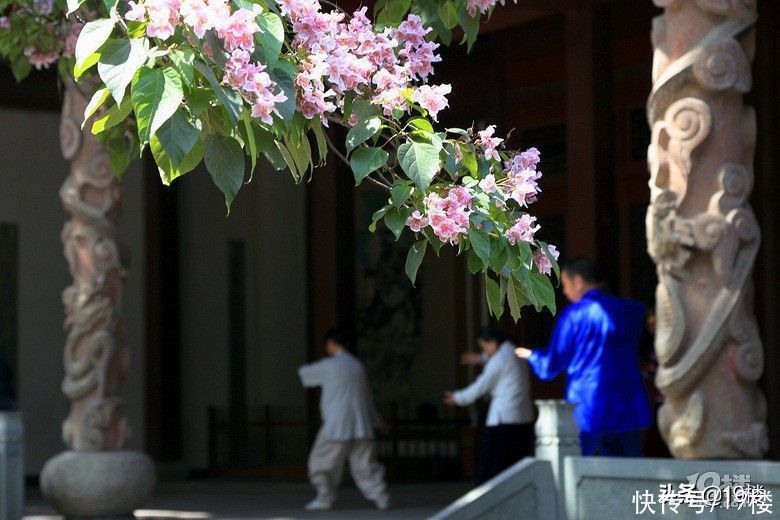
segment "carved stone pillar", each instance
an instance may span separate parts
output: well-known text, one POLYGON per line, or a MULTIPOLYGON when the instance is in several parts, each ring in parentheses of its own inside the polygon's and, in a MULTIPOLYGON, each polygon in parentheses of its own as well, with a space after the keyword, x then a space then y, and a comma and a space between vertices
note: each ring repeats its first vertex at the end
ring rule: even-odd
POLYGON ((647 216, 648 251, 657 266, 659 281, 656 294, 657 329, 655 346, 659 362, 656 384, 666 398, 658 416, 659 428, 674 456, 680 458, 759 458, 768 450, 765 398, 755 385, 763 370, 763 348, 753 311, 751 274, 760 242, 760 230, 748 201, 753 185, 753 164, 756 135, 755 111, 743 103, 743 95, 751 89, 751 66, 755 44, 756 0, 653 0, 665 13, 654 20, 652 38, 655 49, 653 72, 654 85, 647 107, 653 138, 648 152, 651 198, 647 216))
POLYGON ((61 387, 71 404, 69 415, 63 425, 63 440, 70 450, 50 460, 41 475, 43 492, 65 516, 90 517, 128 514, 149 497, 154 483, 154 470, 151 461, 143 454, 121 450, 130 435, 120 395, 121 384, 127 378, 128 358, 121 312, 124 273, 117 234, 117 225, 121 207, 121 185, 111 172, 108 154, 99 139, 92 135, 88 124, 82 132, 80 127, 89 96, 72 83, 66 83, 60 134, 63 156, 70 161, 70 172, 60 191, 61 201, 71 217, 64 227, 61 235, 73 282, 62 294, 66 313, 65 326, 67 333, 64 355, 65 376, 61 387))

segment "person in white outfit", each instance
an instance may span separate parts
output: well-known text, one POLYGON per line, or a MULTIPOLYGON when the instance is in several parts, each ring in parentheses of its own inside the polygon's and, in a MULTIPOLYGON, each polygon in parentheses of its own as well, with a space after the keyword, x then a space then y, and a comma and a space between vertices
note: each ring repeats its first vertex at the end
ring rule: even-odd
POLYGON ((526 362, 517 358, 514 353, 515 345, 507 340, 500 329, 488 327, 481 330, 477 340, 483 353, 465 353, 461 359, 464 364, 474 365, 485 364, 482 373, 471 385, 461 390, 445 392, 444 402, 448 405, 469 406, 479 398, 489 393, 491 400, 486 420, 486 428, 481 443, 480 457, 477 466, 476 481, 478 485, 487 481, 523 458, 533 454, 534 435, 533 430, 533 411, 530 393, 530 372, 526 362))
POLYGON ((389 507, 389 496, 384 477, 384 467, 378 462, 374 444, 374 430, 381 422, 373 403, 365 370, 361 362, 347 351, 348 339, 346 333, 333 329, 326 334, 326 350, 328 357, 316 362, 300 367, 298 372, 304 387, 322 387, 320 406, 322 425, 309 456, 308 466, 310 482, 316 490, 317 496, 305 506, 309 510, 329 510, 336 499, 336 491, 341 481, 345 462, 348 458, 353 480, 367 499, 373 501, 379 510, 389 507))

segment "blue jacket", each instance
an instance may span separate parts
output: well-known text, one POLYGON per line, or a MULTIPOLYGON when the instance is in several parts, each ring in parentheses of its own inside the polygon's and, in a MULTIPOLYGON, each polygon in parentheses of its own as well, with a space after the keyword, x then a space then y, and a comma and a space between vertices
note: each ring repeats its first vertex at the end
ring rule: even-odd
POLYGON ((567 374, 566 400, 575 404, 575 418, 582 432, 618 432, 646 428, 652 423, 649 402, 640 372, 638 353, 640 340, 644 325, 644 308, 641 303, 606 295, 601 290, 595 289, 586 293, 581 300, 566 307, 562 312, 554 328, 549 348, 545 351, 534 350, 528 361, 538 376, 545 380, 553 379, 565 370, 567 374))

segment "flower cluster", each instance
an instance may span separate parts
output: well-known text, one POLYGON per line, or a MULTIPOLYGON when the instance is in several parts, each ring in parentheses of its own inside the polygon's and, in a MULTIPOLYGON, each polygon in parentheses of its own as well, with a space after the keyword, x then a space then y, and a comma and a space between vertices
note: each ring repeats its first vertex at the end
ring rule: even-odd
POLYGON ((267 124, 272 124, 274 113, 278 114, 277 104, 286 101, 287 97, 282 93, 266 71, 266 67, 262 64, 251 61, 251 54, 255 46, 254 35, 261 31, 255 17, 261 12, 260 6, 254 4, 253 9, 239 8, 232 11, 227 0, 146 0, 142 3, 137 3, 131 0, 125 18, 131 21, 148 21, 146 31, 148 36, 164 40, 170 38, 178 25, 183 24, 189 28, 196 37, 203 38, 208 30, 214 30, 223 43, 225 50, 231 54, 226 62, 223 82, 238 90, 241 95, 252 107, 252 115, 267 124))
POLYGON ((270 125, 273 121, 272 114, 279 114, 276 104, 286 101, 287 97, 282 92, 274 93, 278 87, 265 70, 265 66, 251 62, 249 53, 245 49, 237 48, 232 53, 225 66, 225 74, 223 80, 226 84, 230 85, 239 90, 242 96, 252 107, 252 117, 258 118, 265 123, 270 125))
MULTIPOLYGON (((540 228, 535 217, 527 213, 521 213, 516 219, 512 216, 514 212, 507 205, 508 200, 514 200, 519 208, 525 208, 535 201, 540 191, 538 182, 542 174, 536 170, 541 156, 535 147, 515 154, 503 162, 498 150, 505 140, 494 136, 496 127, 490 126, 478 132, 474 143, 484 160, 495 167, 495 174, 493 168, 471 187, 461 185, 450 188, 444 198, 433 191, 424 198, 422 208, 414 210, 405 223, 412 231, 419 232, 429 225, 442 242, 457 244, 468 232, 470 215, 480 209, 472 207, 472 202, 479 193, 486 195, 493 205, 508 209, 509 219, 505 228, 497 227, 498 233, 503 235, 511 246, 521 243, 535 244, 535 234, 540 228)), ((549 274, 552 266, 549 256, 540 249, 534 254, 534 262, 541 274, 549 274)), ((462 161, 462 150, 456 144, 453 148, 458 162, 462 161)), ((557 249, 551 245, 547 247, 550 255, 557 259, 557 249)))
MULTIPOLYGON (((504 5, 504 0, 467 0, 466 5, 468 14, 473 17, 477 15, 477 13, 486 14, 487 12, 498 4, 504 5)), ((518 0, 514 0, 515 5, 518 0)))
MULTIPOLYGON (((534 255, 534 263, 541 274, 550 275, 552 271, 552 263, 548 255, 543 250, 539 249, 534 255)), ((555 245, 548 245, 547 247, 550 255, 557 261, 559 257, 559 253, 555 245)))
POLYGON ((198 38, 203 38, 207 31, 213 29, 222 40, 228 52, 240 49, 250 52, 254 49, 254 34, 261 31, 255 19, 260 10, 259 5, 251 9, 239 8, 232 12, 227 0, 145 0, 142 4, 131 0, 125 18, 130 21, 149 21, 145 31, 149 37, 167 40, 174 34, 176 27, 183 23, 190 28, 198 38))
POLYGON ((83 26, 82 22, 68 20, 56 13, 53 0, 34 0, 31 6, 27 5, 17 9, 10 10, 6 15, 0 16, 0 38, 9 37, 15 39, 17 43, 21 45, 21 55, 34 67, 39 70, 49 67, 61 57, 68 58, 73 57, 76 42, 83 26))
POLYGON ((434 119, 440 110, 447 107, 446 95, 452 90, 449 85, 422 85, 416 88, 412 84, 417 81, 425 81, 433 72, 433 64, 441 59, 436 53, 439 44, 425 40, 425 36, 431 29, 424 27, 420 18, 412 14, 396 28, 388 28, 378 33, 366 15, 366 7, 356 10, 347 22, 343 13, 337 11, 323 12, 318 0, 280 0, 281 13, 290 18, 295 35, 292 46, 306 55, 295 83, 298 92, 297 109, 309 119, 319 116, 324 122, 328 114, 343 106, 344 95, 350 92, 369 98, 383 109, 385 115, 391 115, 395 110, 406 111, 410 109, 410 100, 427 110, 434 119))
POLYGON ((455 245, 468 233, 470 215, 472 211, 471 207, 474 194, 471 190, 463 186, 457 186, 449 189, 445 198, 433 191, 426 196, 423 202, 425 206, 426 216, 422 215, 419 210, 415 210, 406 222, 413 231, 418 232, 429 225, 439 239, 443 242, 455 245))

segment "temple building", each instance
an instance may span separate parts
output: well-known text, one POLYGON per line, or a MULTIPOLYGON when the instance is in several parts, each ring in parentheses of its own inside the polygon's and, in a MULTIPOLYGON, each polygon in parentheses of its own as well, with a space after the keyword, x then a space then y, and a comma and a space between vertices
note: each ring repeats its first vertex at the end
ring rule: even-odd
MULTIPOLYGON (((165 473, 191 477, 214 475, 303 479, 308 448, 318 425, 317 397, 300 386, 296 367, 321 355, 323 333, 335 324, 356 331, 358 354, 367 366, 377 404, 394 429, 380 440, 380 453, 393 480, 438 480, 472 477, 483 407, 452 411, 441 404, 442 391, 465 386, 475 374, 459 364, 460 353, 473 348, 475 332, 489 320, 483 286, 452 247, 426 258, 414 288, 403 274, 407 243, 396 244, 388 230, 367 231, 372 215, 387 195, 365 183, 356 190, 350 170, 333 157, 300 185, 263 162, 226 217, 223 198, 202 167, 165 188, 149 156, 133 164, 123 182, 118 251, 126 273, 121 304, 130 373, 123 387, 124 408, 132 434, 129 446, 149 454, 165 473)), ((674 0, 518 0, 496 10, 469 54, 461 44, 443 50, 435 81, 452 84, 449 109, 439 115, 443 126, 496 125, 515 148, 537 147, 541 151, 542 195, 533 208, 541 223, 540 238, 555 244, 565 257, 584 255, 597 260, 611 292, 642 301, 651 312, 644 355, 648 387, 657 409, 665 397, 671 404, 663 419, 680 458, 718 455, 715 451, 697 452, 674 432, 681 415, 718 393, 718 383, 701 376, 705 390, 679 389, 678 349, 698 349, 698 336, 716 335, 700 348, 716 348, 724 325, 691 300, 689 282, 708 294, 709 286, 739 292, 734 301, 711 304, 728 321, 738 310, 752 335, 754 314, 761 339, 750 336, 751 359, 765 369, 739 368, 753 397, 753 384, 765 398, 755 397, 755 423, 767 422, 765 458, 780 460, 780 282, 777 267, 780 263, 780 104, 780 2, 773 0, 683 1, 709 5, 711 18, 759 8, 754 42, 741 41, 747 55, 724 53, 745 61, 737 79, 710 78, 721 62, 692 63, 693 77, 721 98, 699 111, 689 99, 710 99, 694 89, 678 99, 664 80, 687 55, 674 46, 680 27, 653 22, 674 0), (698 211, 680 204, 671 225, 657 195, 673 193, 675 175, 685 178, 711 166, 714 182, 688 184, 696 204, 711 212, 717 192, 731 196, 711 222, 741 234, 734 253, 744 273, 705 268, 702 256, 714 248, 698 241, 698 211), (674 133, 687 131, 673 111, 684 100, 708 125, 698 143, 674 133), (706 159, 737 142, 747 150, 739 172, 714 174, 722 159, 706 159), (668 229, 693 236, 674 253, 694 255, 688 267, 652 247, 669 245, 668 229), (755 133, 745 121, 727 117, 729 105, 741 108, 755 108, 755 133), (653 333, 666 335, 655 343, 671 347, 653 356, 653 333), (743 226, 733 220, 751 212, 756 216, 743 226), (717 144, 698 146, 709 134, 717 144)), ((72 283, 60 233, 67 218, 59 191, 70 169, 59 147, 62 97, 54 71, 39 71, 19 85, 5 67, 0 72, 0 350, 15 374, 13 383, 26 426, 26 475, 36 478, 47 460, 63 449, 62 426, 70 406, 62 392, 64 331, 63 290, 72 283)), ((505 318, 503 324, 524 346, 545 347, 555 317, 527 308, 517 325, 505 318)), ((563 397, 563 379, 531 386, 534 398, 563 397)), ((647 454, 670 456, 657 426, 644 437, 647 454)), ((729 369, 718 357, 717 370, 729 369)), ((338 2, 349 9, 359 2, 338 2)))

